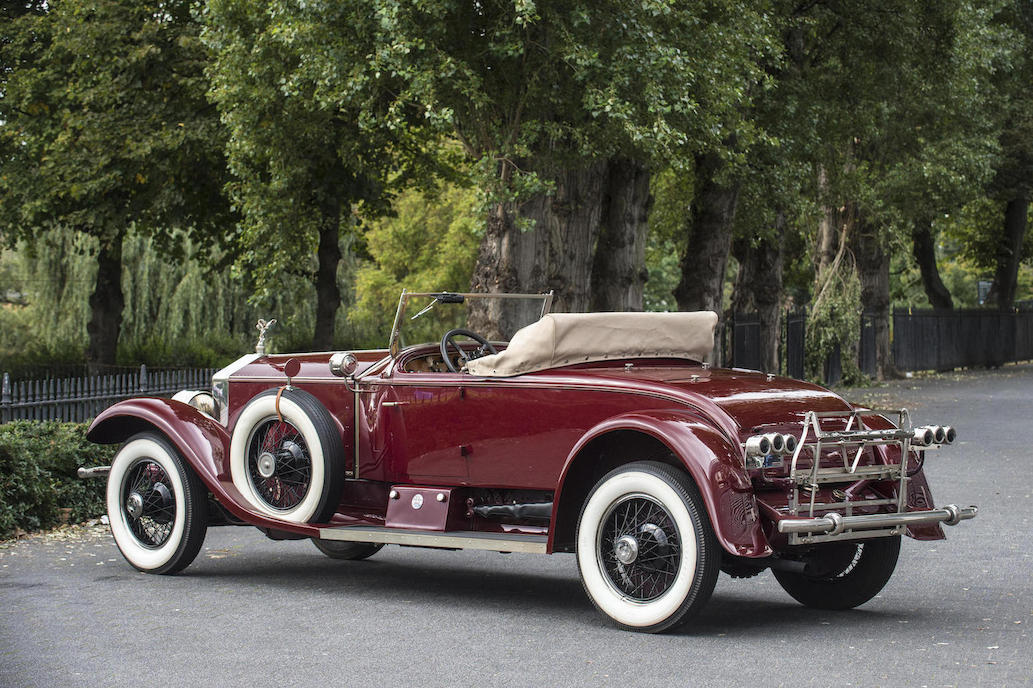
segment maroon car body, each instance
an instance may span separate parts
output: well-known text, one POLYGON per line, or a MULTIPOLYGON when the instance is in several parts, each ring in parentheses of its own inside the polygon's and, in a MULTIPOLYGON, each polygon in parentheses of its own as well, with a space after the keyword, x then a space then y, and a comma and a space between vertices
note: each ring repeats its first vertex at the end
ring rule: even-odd
MULTIPOLYGON (((610 522, 637 511, 656 510, 622 533, 599 525, 599 553, 579 559, 586 589, 597 606, 623 627, 656 632, 686 621, 708 598, 718 568, 742 578, 771 567, 791 595, 812 606, 855 606, 878 592, 894 567, 900 533, 921 540, 943 539, 941 527, 975 515, 975 508, 935 510, 924 472, 925 452, 911 427, 906 441, 878 441, 899 430, 882 414, 858 412, 838 395, 814 384, 752 371, 717 369, 685 359, 639 357, 573 364, 504 378, 434 371, 413 364, 436 355, 437 345, 355 352, 352 371, 344 378, 331 372, 331 353, 246 356, 216 377, 216 406, 144 397, 116 404, 97 417, 87 435, 93 441, 112 444, 147 436, 168 448, 188 474, 181 490, 205 493, 203 525, 252 524, 274 538, 313 538, 331 557, 364 558, 386 543, 540 553, 575 552, 591 496, 626 478, 640 485, 600 504, 610 522), (311 519, 281 518, 275 504, 283 485, 265 493, 270 504, 258 502, 248 486, 267 485, 271 473, 300 455, 301 440, 284 441, 263 455, 254 438, 259 426, 275 429, 282 395, 306 409, 324 408, 333 446, 321 450, 337 474, 322 486, 329 494, 311 519), (829 434, 825 445, 752 463, 744 456, 749 438, 782 433, 804 442, 808 422, 829 434), (808 452, 822 456, 816 474, 843 463, 853 466, 853 475, 801 481, 808 452), (845 529, 837 518, 928 514, 927 518, 845 529), (665 601, 674 594, 654 578, 675 578, 691 566, 696 568, 682 600, 665 601), (665 573, 642 574, 647 550, 655 557, 676 552, 665 573), (245 436, 241 416, 248 421, 247 456, 234 464, 234 435, 245 436), (606 586, 585 577, 596 560, 606 586), (779 524, 801 524, 806 514, 810 528, 794 531, 779 524), (688 506, 684 511, 663 485, 669 485, 688 506), (854 603, 834 602, 846 589, 854 603), (809 594, 831 584, 834 594, 809 594), (874 441, 849 436, 863 429, 874 441), (832 513, 832 524, 812 525, 832 513), (887 466, 898 466, 896 474, 878 472, 887 466), (239 476, 245 463, 252 478, 239 476), (267 411, 247 411, 256 402, 267 411)), ((132 516, 164 496, 166 506, 146 524, 174 531, 189 503, 173 499, 176 485, 154 474, 177 470, 173 463, 136 458, 109 490, 109 511, 151 550, 164 546, 132 516)), ((136 567, 161 573, 180 569, 193 541, 167 562, 126 556, 136 567)))

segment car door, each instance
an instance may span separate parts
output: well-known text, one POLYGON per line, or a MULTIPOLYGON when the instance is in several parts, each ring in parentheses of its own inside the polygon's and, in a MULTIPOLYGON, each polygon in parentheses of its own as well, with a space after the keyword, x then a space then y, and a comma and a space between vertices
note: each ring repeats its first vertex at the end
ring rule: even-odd
POLYGON ((464 484, 468 482, 467 460, 461 449, 462 439, 468 432, 462 412, 462 388, 458 385, 459 375, 446 373, 399 373, 392 377, 380 381, 378 423, 383 429, 385 466, 388 473, 387 479, 416 483, 425 482, 436 484, 464 484))

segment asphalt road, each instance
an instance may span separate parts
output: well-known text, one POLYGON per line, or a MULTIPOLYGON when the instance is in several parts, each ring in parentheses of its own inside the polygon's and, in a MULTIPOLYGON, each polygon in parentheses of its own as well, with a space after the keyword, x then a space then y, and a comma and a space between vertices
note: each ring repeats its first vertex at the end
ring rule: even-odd
POLYGON ((960 444, 928 459, 927 468, 936 503, 979 504, 980 517, 947 530, 948 540, 929 544, 905 540, 897 572, 881 594, 862 608, 847 612, 819 612, 796 605, 767 572, 748 581, 721 577, 711 602, 691 625, 672 635, 649 636, 616 630, 595 612, 581 590, 573 557, 437 551, 388 547, 366 562, 338 562, 325 558, 308 542, 271 542, 251 528, 212 528, 199 559, 180 576, 141 575, 126 565, 103 527, 0 544, 0 686, 442 686, 734 686, 1027 686, 1033 684, 1033 560, 1029 538, 1033 496, 1033 367, 1025 366, 901 382, 848 396, 908 405, 917 422, 955 423, 960 444))

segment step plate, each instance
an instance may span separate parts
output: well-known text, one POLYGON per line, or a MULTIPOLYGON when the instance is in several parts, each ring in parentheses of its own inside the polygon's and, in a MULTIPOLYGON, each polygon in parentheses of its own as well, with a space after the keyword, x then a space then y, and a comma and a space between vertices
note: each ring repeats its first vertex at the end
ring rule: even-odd
POLYGON ((444 548, 547 554, 547 535, 516 535, 470 531, 442 532, 431 533, 423 530, 360 526, 344 526, 332 528, 320 528, 319 539, 330 540, 377 543, 444 548))

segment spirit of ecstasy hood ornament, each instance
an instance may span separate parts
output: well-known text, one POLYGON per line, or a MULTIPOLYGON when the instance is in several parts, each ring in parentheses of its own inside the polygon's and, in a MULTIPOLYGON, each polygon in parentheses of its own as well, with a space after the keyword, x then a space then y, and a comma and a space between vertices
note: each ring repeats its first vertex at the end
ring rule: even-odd
POLYGON ((276 320, 274 319, 267 321, 263 319, 259 319, 256 326, 260 334, 256 346, 256 353, 260 355, 265 355, 266 351, 265 349, 266 345, 267 332, 276 324, 276 320))

